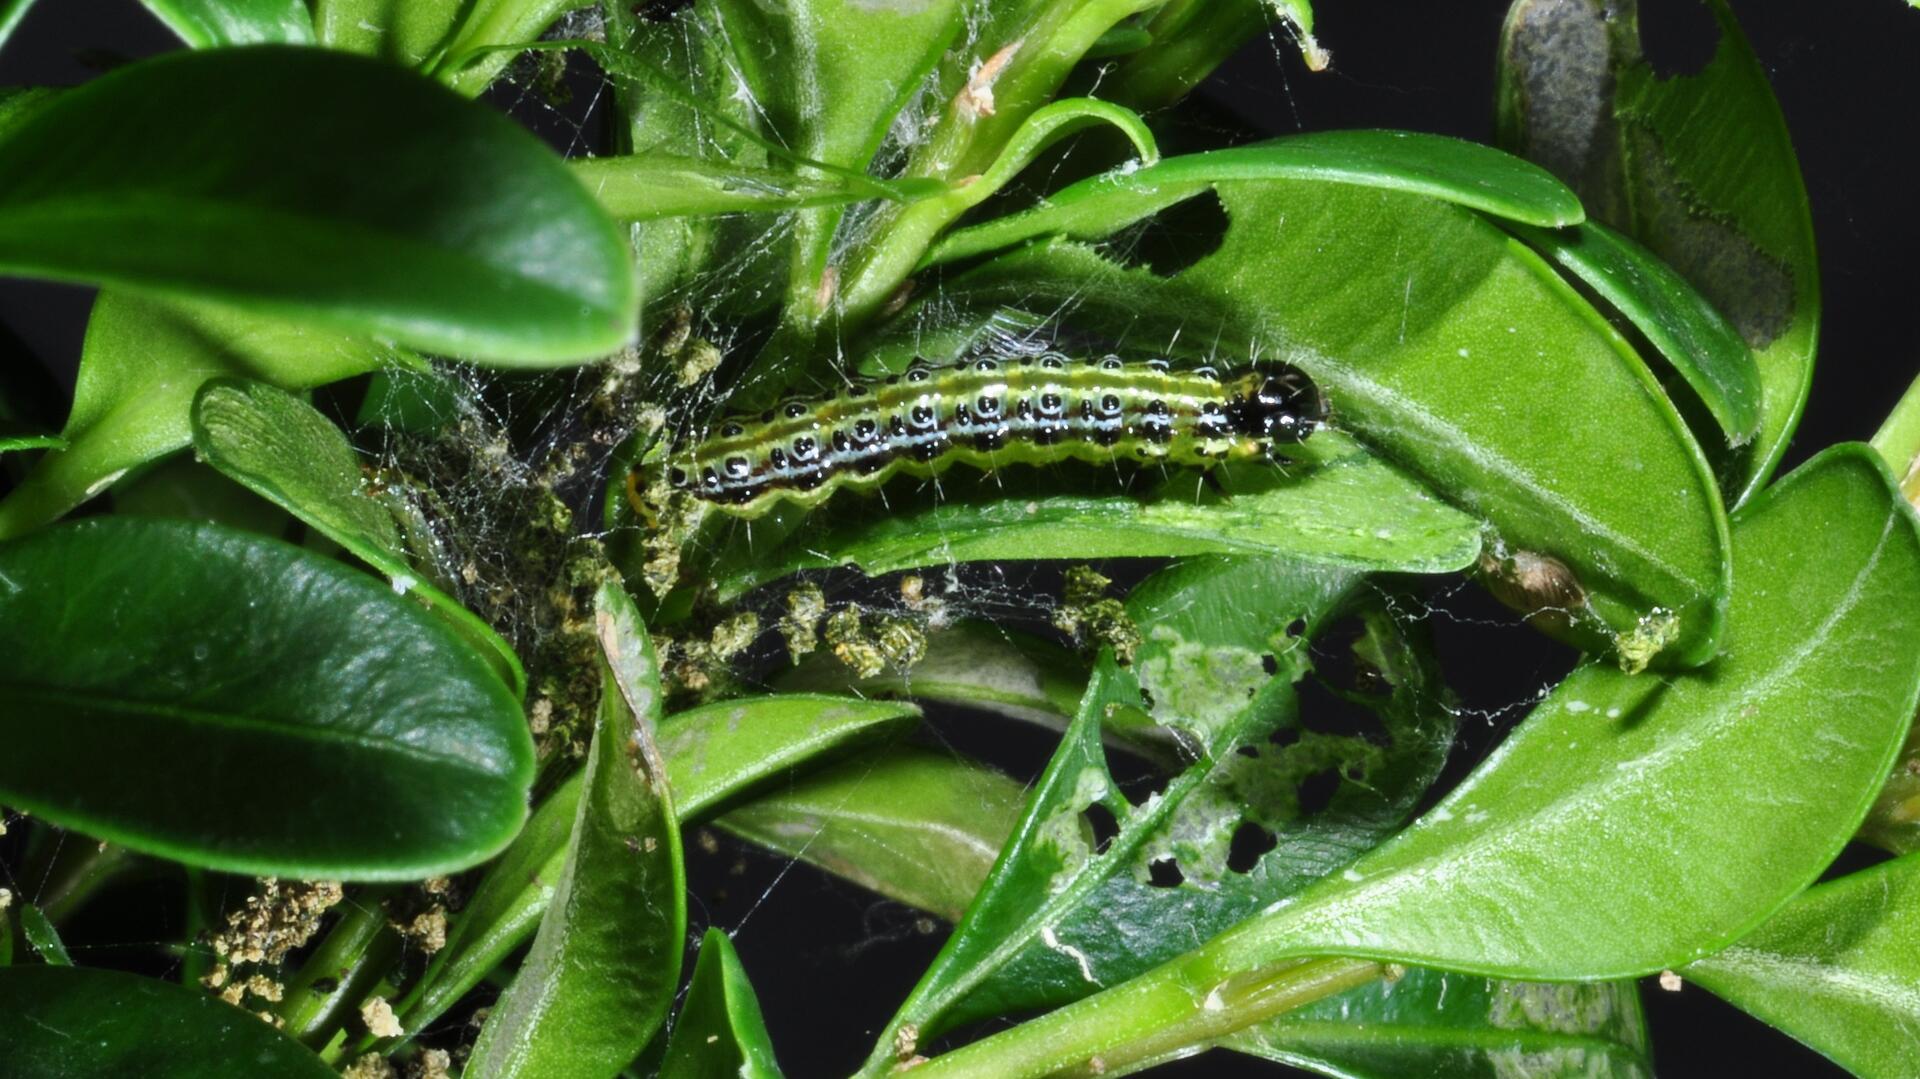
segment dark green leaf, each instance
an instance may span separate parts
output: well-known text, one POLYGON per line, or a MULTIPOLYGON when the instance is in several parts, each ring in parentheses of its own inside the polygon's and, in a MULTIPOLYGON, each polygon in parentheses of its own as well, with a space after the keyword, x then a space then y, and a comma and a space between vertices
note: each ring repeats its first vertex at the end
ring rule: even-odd
POLYGON ((19 912, 22 934, 26 942, 41 958, 47 964, 53 966, 72 967, 73 962, 55 927, 39 907, 31 903, 21 904, 19 912))
POLYGON ((112 971, 36 966, 0 967, 0 1044, 6 1047, 8 1074, 23 1079, 87 1079, 137 1075, 166 1079, 232 1074, 236 1061, 245 1061, 248 1072, 290 1079, 337 1079, 337 1072, 292 1039, 255 1016, 200 992, 162 981, 112 971))
POLYGON ((1230 225, 1220 249, 1172 277, 1118 265, 1088 248, 1060 241, 1032 245, 972 271, 931 301, 945 319, 957 303, 977 312, 1005 306, 1057 315, 1067 327, 1206 350, 1225 363, 1246 355, 1285 358, 1311 373, 1331 400, 1334 423, 1410 470, 1440 495, 1489 520, 1499 534, 1498 556, 1544 555, 1562 564, 1563 588, 1517 599, 1594 651, 1615 648, 1634 665, 1656 653, 1670 665, 1697 665, 1713 656, 1729 583, 1724 512, 1702 453, 1645 365, 1607 323, 1534 253, 1474 213, 1417 195, 1306 181, 1219 184, 1230 225), (1621 461, 1631 460, 1634 483, 1621 483, 1621 461))
POLYGON ((720 826, 756 843, 811 863, 893 899, 950 920, 958 920, 980 886, 1019 814, 1024 794, 1020 783, 978 764, 922 749, 901 747, 858 758, 819 771, 733 810, 718 820, 720 826))
POLYGON ((580 361, 618 348, 632 337, 637 300, 629 250, 610 220, 549 149, 510 121, 396 66, 322 49, 259 46, 168 54, 122 68, 63 95, 37 111, 0 145, 0 270, 212 299, 477 359, 539 367, 580 361))
POLYGON ((518 706, 481 659, 432 616, 364 574, 307 551, 219 527, 153 519, 95 518, 41 531, 0 546, 0 737, 0 799, 47 819, 149 853, 230 871, 315 878, 408 879, 465 867, 500 850, 520 827, 533 768, 531 743, 518 706))
MULTIPOLYGON (((995 475, 969 485, 957 474, 944 479, 938 497, 924 508, 896 501, 887 514, 848 514, 824 534, 808 530, 770 554, 763 545, 736 544, 712 574, 722 596, 731 596, 803 569, 856 564, 870 576, 908 568, 972 561, 1172 556, 1218 553, 1283 556, 1334 566, 1407 572, 1446 572, 1471 565, 1481 549, 1479 522, 1433 498, 1422 487, 1336 431, 1323 431, 1288 452, 1294 464, 1277 468, 1264 463, 1215 469, 1218 487, 1208 487, 1195 472, 1175 472, 1144 494, 1062 494, 1044 487, 1022 494, 1022 477, 995 475)), ((1112 479, 1089 470, 1097 484, 1112 479)))
POLYGON ((1760 376, 1759 434, 1719 466, 1730 504, 1738 505, 1764 487, 1797 425, 1810 382, 1820 311, 1818 272, 1807 196, 1781 113, 1762 67, 1723 0, 1707 0, 1721 33, 1712 62, 1695 74, 1662 77, 1644 60, 1633 10, 1599 0, 1517 0, 1510 9, 1500 54, 1501 142, 1568 180, 1596 218, 1631 236, 1673 266, 1705 295, 1752 347, 1760 376))
POLYGON ((1680 275, 1634 241, 1593 221, 1569 230, 1519 229, 1519 234, 1606 299, 1644 334, 1697 394, 1724 431, 1730 444, 1742 445, 1757 434, 1762 400, 1760 374, 1752 353, 1736 330, 1680 275))
POLYGON ((463 606, 427 581, 408 562, 400 533, 388 507, 370 494, 360 459, 339 429, 305 401, 263 382, 222 377, 204 384, 194 400, 192 419, 194 443, 198 455, 211 466, 293 514, 389 578, 394 588, 430 609, 491 664, 517 698, 525 696, 526 676, 518 657, 501 637, 463 606))
POLYGON ((1408 1076, 1453 1079, 1512 1076, 1611 1079, 1649 1079, 1653 1074, 1647 1030, 1634 983, 1552 984, 1506 981, 1414 968, 1396 980, 1380 980, 1251 1027, 1219 1043, 1225 1047, 1342 1079, 1401 1079, 1408 1076))
POLYGON ((1097 239, 1227 181, 1307 180, 1417 193, 1533 225, 1559 226, 1579 223, 1585 215, 1576 195, 1544 169, 1491 148, 1456 139, 1410 132, 1360 130, 1314 132, 1252 145, 1174 157, 1143 168, 1124 168, 1076 183, 1048 197, 1042 207, 955 232, 928 254, 928 265, 974 256, 1047 235, 1097 239))
POLYGON ((45 455, 18 487, 0 502, 0 538, 16 535, 60 516, 131 470, 190 443, 190 408, 195 393, 204 380, 224 375, 259 378, 289 389, 308 388, 364 372, 399 359, 394 350, 365 338, 333 333, 211 305, 141 298, 108 289, 96 300, 87 329, 71 411, 62 434, 69 448, 45 455))
POLYGON ((595 616, 603 657, 601 698, 565 864, 528 957, 487 1019, 463 1074, 470 1077, 614 1074, 642 1050, 664 1019, 679 980, 687 911, 679 831, 654 733, 663 697, 656 654, 632 602, 615 582, 596 593, 595 616))
POLYGON ((1833 1059, 1857 1076, 1884 1079, 1920 1074, 1920 1042, 1912 1034, 1920 1021, 1920 855, 1910 855, 1811 888, 1728 949, 1685 967, 1680 973, 1833 1059))
POLYGON ((710 927, 702 942, 686 1001, 675 1022, 660 1075, 662 1079, 777 1079, 780 1075, 758 1002, 726 932, 710 927))
MULTIPOLYGON (((801 693, 721 702, 677 714, 662 723, 659 737, 678 817, 696 821, 723 802, 810 759, 892 731, 918 715, 913 706, 801 693)), ((577 774, 550 795, 455 919, 446 944, 397 1010, 402 1024, 411 1033, 439 1017, 533 932, 563 873, 569 834, 584 779, 577 774)))
POLYGON ((314 40, 312 17, 304 0, 142 0, 143 4, 187 44, 194 48, 272 43, 295 45, 311 44, 314 40))

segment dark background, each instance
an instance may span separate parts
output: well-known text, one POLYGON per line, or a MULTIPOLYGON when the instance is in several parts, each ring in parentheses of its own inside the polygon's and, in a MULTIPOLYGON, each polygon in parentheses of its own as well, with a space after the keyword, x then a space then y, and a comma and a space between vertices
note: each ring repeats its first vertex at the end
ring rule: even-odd
MULTIPOLYGON (((1806 415, 1781 472, 1835 441, 1867 438, 1920 368, 1920 326, 1912 316, 1920 273, 1914 259, 1915 114, 1920 111, 1920 14, 1899 0, 1837 0, 1819 5, 1772 0, 1734 5, 1774 84, 1804 169, 1820 247, 1824 300, 1819 363, 1806 415)), ((910 911, 810 869, 719 837, 717 853, 689 842, 693 930, 712 923, 731 930, 756 985, 783 1062, 794 1075, 845 1074, 940 944, 941 930, 910 911)), ((1491 142, 1494 56, 1506 0, 1321 0, 1317 36, 1335 55, 1331 71, 1309 74, 1284 40, 1252 42, 1201 91, 1212 101, 1265 132, 1368 126, 1408 128, 1491 142)), ((1447 590, 1436 598, 1437 620, 1456 624, 1485 617, 1508 623, 1468 638, 1441 634, 1449 681, 1481 718, 1470 719, 1455 771, 1463 771, 1519 716, 1523 696, 1566 669, 1571 657, 1490 608, 1474 590, 1447 590), (1472 658, 1500 654, 1499 670, 1472 658)), ((1769 1076, 1840 1076, 1841 1070, 1699 989, 1664 993, 1648 982, 1643 993, 1659 1071, 1669 1077, 1750 1069, 1769 1076)), ((114 61, 175 48, 172 37, 131 0, 43 0, 0 56, 0 85, 78 83, 114 61)), ((91 293, 79 288, 0 279, 0 353, 24 353, 70 386, 91 293)), ((1658 60, 1695 67, 1712 51, 1713 31, 1701 8, 1687 0, 1642 0, 1641 22, 1658 60)), ((1009 762, 1044 760, 1050 735, 949 717, 942 727, 950 741, 1009 762)), ((1221 1053, 1173 1065, 1167 1075, 1274 1074, 1276 1068, 1221 1053)), ((125 953, 135 941, 99 939, 81 960, 137 966, 125 953)), ((1865 864, 1873 855, 1851 850, 1841 868, 1865 864)))

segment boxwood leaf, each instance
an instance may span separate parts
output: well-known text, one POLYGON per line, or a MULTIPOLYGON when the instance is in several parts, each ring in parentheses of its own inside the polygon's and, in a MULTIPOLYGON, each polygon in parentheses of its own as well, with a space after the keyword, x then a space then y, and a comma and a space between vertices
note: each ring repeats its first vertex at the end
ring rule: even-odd
POLYGON ((232 1073, 236 1061, 246 1061, 248 1070, 293 1079, 337 1079, 337 1072, 293 1039, 253 1015, 195 989, 115 971, 47 966, 0 967, 0 1045, 6 1045, 8 1072, 24 1077, 139 1075, 168 1079, 232 1073))
POLYGON ((615 1074, 641 1051, 664 1019, 678 983, 685 930, 686 902, 679 830, 654 732, 663 699, 656 654, 632 602, 615 582, 596 592, 595 616, 603 657, 601 698, 564 866, 528 957, 485 1023, 464 1074, 475 1077, 615 1074))
MULTIPOLYGON (((1209 1029, 1206 1001, 1252 991, 1308 956, 1361 956, 1496 976, 1560 981, 1633 977, 1708 956, 1750 931, 1819 874, 1856 827, 1898 746, 1920 692, 1920 616, 1910 599, 1920 585, 1920 535, 1880 461, 1862 444, 1828 450, 1744 509, 1733 547, 1739 586, 1729 620, 1730 650, 1709 669, 1661 681, 1589 664, 1568 677, 1478 770, 1415 824, 1343 870, 1151 972, 963 1050, 952 1062, 1018 1059, 1017 1074, 1103 1053, 1120 1062, 1163 1045, 1156 1032, 1209 1029), (1153 1015, 1152 1021, 1116 1025, 1111 1017, 1153 1015)), ((1365 973, 1354 959, 1309 961, 1296 970, 1310 977, 1365 973)))
POLYGON ((26 903, 20 906, 19 916, 23 938, 44 963, 53 966, 72 967, 73 962, 56 928, 38 905, 26 903))
MULTIPOLYGON (((1417 483, 1336 431, 1322 431, 1289 451, 1290 466, 1252 464, 1216 469, 1217 489, 1203 484, 1196 472, 1175 470, 1140 494, 1060 493, 1058 478, 995 473, 984 479, 951 473, 943 477, 936 499, 891 500, 887 514, 841 515, 825 532, 809 528, 772 552, 742 542, 729 548, 712 574, 722 596, 731 596, 803 569, 855 564, 870 576, 908 568, 972 561, 1172 556, 1218 553, 1283 556, 1335 566, 1408 572, 1444 572, 1470 566, 1480 552, 1481 528, 1477 520, 1435 499, 1417 483)), ((1110 489, 1113 475, 1089 468, 1077 474, 1110 489)))
POLYGON ((1299 901, 1243 928, 1244 946, 1263 955, 1336 953, 1375 956, 1510 977, 1585 979, 1645 974, 1707 955, 1741 935, 1816 876, 1844 843, 1875 793, 1920 696, 1920 615, 1909 601, 1920 585, 1920 543, 1909 510, 1894 497, 1884 466, 1861 444, 1829 449, 1742 514, 1735 543, 1737 590, 1729 631, 1740 644, 1700 674, 1660 683, 1591 664, 1569 676, 1478 771, 1405 833, 1299 901), (1759 769, 1771 778, 1763 788, 1745 781, 1759 769), (1712 875, 1688 871, 1703 863, 1721 867, 1712 875))
POLYGON ((395 350, 363 337, 318 330, 300 324, 208 304, 140 297, 106 289, 94 303, 83 347, 72 408, 62 434, 68 447, 45 454, 21 483, 0 502, 0 539, 54 520, 132 469, 188 445, 191 436, 190 411, 195 392, 204 381, 222 375, 252 376, 289 389, 307 388, 358 374, 399 359, 395 350))
POLYGON ((1610 1079, 1651 1079, 1651 1048, 1634 981, 1580 984, 1517 982, 1413 968, 1395 980, 1378 980, 1246 1029, 1220 1042, 1220 1046, 1342 1079, 1395 1079, 1416 1074, 1441 1079, 1477 1079, 1488 1076, 1592 1076, 1610 1079))
POLYGON ((1857 1076, 1888 1079, 1920 1073, 1920 1043, 1911 1034, 1920 1024, 1920 1000, 1914 989, 1920 982, 1920 855, 1908 855, 1808 889, 1754 931, 1720 953, 1688 965, 1680 973, 1822 1053, 1857 1076))
POLYGON ((204 384, 194 400, 192 422, 195 451, 209 465, 291 513, 385 575, 397 590, 423 604, 486 658, 517 699, 525 695, 526 675, 517 655, 499 635, 457 601, 423 579, 408 562, 398 528, 389 509, 368 493, 360 459, 338 427, 300 398, 262 382, 223 377, 204 384))
MULTIPOLYGON (((661 723, 659 738, 678 817, 684 822, 710 815, 718 805, 801 764, 861 742, 893 733, 919 715, 912 705, 797 693, 719 702, 676 714, 661 723)), ((577 773, 547 797, 501 859, 493 865, 465 908, 455 916, 445 945, 396 1009, 404 1029, 416 1032, 439 1017, 534 931, 564 872, 568 833, 575 816, 584 779, 577 773)))
POLYGON ((1042 206, 951 233, 927 255, 924 266, 967 258, 1043 236, 1100 238, 1226 181, 1307 180, 1418 193, 1533 225, 1560 226, 1582 222, 1585 214, 1575 194, 1545 169, 1500 151, 1463 140, 1405 131, 1352 130, 1304 133, 1252 145, 1172 157, 1145 167, 1125 167, 1075 183, 1047 197, 1042 206))
POLYGON ((1568 230, 1516 228, 1516 232, 1603 297, 1640 330, 1695 392, 1733 445, 1742 445, 1757 435, 1763 393, 1758 367, 1744 339, 1688 281, 1633 240, 1591 220, 1568 230))
POLYGON ((501 364, 547 366, 584 360, 620 347, 633 336, 637 302, 629 248, 591 196, 535 137, 503 117, 393 65, 322 49, 266 45, 168 54, 119 69, 52 100, 5 136, 0 154, 0 271, 210 299, 501 364))
POLYGON ((472 865, 504 847, 522 823, 533 769, 531 742, 516 702, 480 658, 437 619, 355 569, 289 545, 216 526, 155 519, 94 518, 43 530, 0 546, 0 730, 10 750, 0 758, 0 798, 46 819, 140 851, 236 872, 317 878, 410 879, 472 865))
POLYGON ((1760 420, 1756 437, 1718 462, 1730 505, 1739 505, 1764 486, 1796 428, 1810 382, 1820 311, 1819 282, 1807 195, 1782 115, 1762 67, 1724 0, 1706 0, 1720 31, 1719 47, 1704 70, 1662 78, 1643 57, 1633 10, 1599 0, 1517 0, 1509 10, 1500 53, 1501 143, 1550 169, 1574 186, 1595 218, 1634 238, 1678 270, 1713 303, 1752 348, 1760 375, 1760 420), (1567 49, 1578 50, 1589 62, 1565 63, 1567 49))
POLYGON ((781 853, 801 859, 900 902, 957 922, 983 881, 1019 815, 1024 794, 1020 783, 978 763, 916 747, 895 747, 825 768, 728 812, 717 821, 722 828, 781 853))
POLYGON ((1064 326, 1222 356, 1270 356, 1294 362, 1315 378, 1332 402, 1334 423, 1406 469, 1443 497, 1488 520, 1500 536, 1496 554, 1527 552, 1552 558, 1567 571, 1570 587, 1516 598, 1546 625, 1597 651, 1612 648, 1637 666, 1655 652, 1669 665, 1697 665, 1714 655, 1728 584, 1725 515, 1702 453, 1649 371, 1618 334, 1536 254, 1474 213, 1425 197, 1346 185, 1278 180, 1216 185, 1230 224, 1219 249, 1170 276, 1120 265, 1089 248, 1061 241, 1033 245, 972 270, 928 302, 930 318, 951 319, 953 304, 1057 313, 1064 326), (1621 483, 1621 461, 1630 461, 1634 483, 1621 483))
POLYGON ((1120 797, 1097 744, 1099 725, 1083 705, 993 875, 880 1046, 886 1052, 906 1024, 922 1037, 979 1018, 1054 1006, 1129 978, 1348 863, 1402 823, 1442 764, 1453 726, 1430 664, 1419 661, 1378 611, 1354 657, 1396 688, 1390 697, 1364 702, 1380 711, 1390 750, 1356 735, 1325 734, 1301 728, 1291 700, 1290 682, 1307 672, 1305 641, 1325 631, 1351 577, 1313 573, 1284 562, 1217 558, 1192 560, 1148 579, 1127 600, 1135 622, 1151 628, 1126 677, 1098 672, 1088 694, 1106 715, 1138 708, 1142 700, 1191 763, 1148 802, 1131 807, 1120 797), (1326 771, 1338 785, 1329 804, 1319 813, 1303 812, 1298 788, 1309 777, 1326 771), (1080 815, 1098 803, 1117 821, 1117 833, 1088 847, 1080 815), (1234 862, 1233 847, 1245 831, 1265 835, 1271 849, 1245 863, 1234 862), (1305 621, 1302 636, 1287 633, 1295 618, 1305 621), (1282 729, 1293 738, 1283 746, 1271 735, 1282 729))
POLYGON ((659 1075, 664 1079, 778 1079, 780 1074, 757 998, 726 932, 710 927, 704 936, 685 1003, 676 1019, 659 1075))
POLYGON ((312 17, 305 0, 142 0, 143 5, 187 44, 194 48, 272 43, 295 45, 311 44, 314 40, 312 17))

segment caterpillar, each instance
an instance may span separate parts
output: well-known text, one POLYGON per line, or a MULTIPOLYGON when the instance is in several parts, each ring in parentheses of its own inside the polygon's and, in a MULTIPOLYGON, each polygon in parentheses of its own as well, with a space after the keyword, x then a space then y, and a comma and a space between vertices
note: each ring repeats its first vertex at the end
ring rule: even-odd
POLYGON ((1206 367, 1178 371, 1162 360, 1129 363, 1111 355, 1076 363, 1056 353, 1033 356, 976 358, 941 368, 918 360, 902 374, 852 384, 831 397, 788 401, 755 417, 728 417, 709 438, 680 441, 628 474, 628 489, 636 504, 655 479, 737 517, 758 517, 782 500, 810 508, 841 488, 870 489, 899 473, 933 475, 958 462, 989 471, 1013 464, 1043 465, 1071 458, 1097 463, 1120 458, 1198 468, 1269 455, 1272 445, 1302 442, 1327 416, 1326 400, 1306 374, 1288 364, 1266 360, 1230 377, 1206 367))

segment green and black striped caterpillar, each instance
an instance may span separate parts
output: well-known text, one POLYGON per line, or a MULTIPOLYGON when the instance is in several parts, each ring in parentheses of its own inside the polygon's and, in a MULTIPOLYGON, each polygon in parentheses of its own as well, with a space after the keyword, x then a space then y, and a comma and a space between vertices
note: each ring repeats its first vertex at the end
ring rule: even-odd
POLYGON ((958 462, 986 470, 1075 459, 1098 463, 1118 458, 1199 468, 1270 455, 1271 446, 1305 440, 1327 416, 1326 401, 1306 374, 1283 362, 1257 362, 1241 373, 1226 376, 1209 367, 1177 371, 1163 360, 1129 363, 1112 356, 1076 362, 1056 354, 979 358, 940 368, 918 361, 903 374, 853 384, 831 397, 789 401, 755 417, 727 417, 711 437, 681 441, 637 467, 628 484, 636 499, 655 476, 730 515, 757 517, 781 500, 812 507, 844 486, 869 490, 898 473, 932 475, 958 462))

